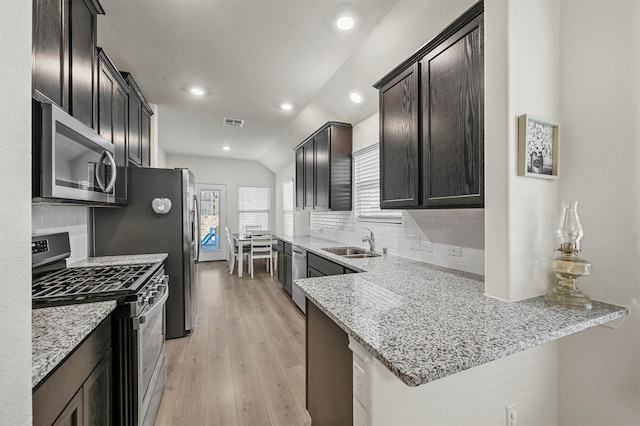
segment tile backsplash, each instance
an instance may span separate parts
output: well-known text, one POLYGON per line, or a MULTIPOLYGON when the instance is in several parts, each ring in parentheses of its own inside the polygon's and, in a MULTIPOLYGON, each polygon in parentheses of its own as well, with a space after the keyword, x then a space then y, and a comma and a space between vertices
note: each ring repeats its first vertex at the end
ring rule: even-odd
POLYGON ((456 209, 452 210, 417 210, 403 211, 403 223, 399 224, 362 221, 355 221, 355 212, 311 212, 310 221, 311 234, 330 238, 334 236, 347 243, 364 247, 367 243, 362 242, 363 236, 368 234, 364 227, 370 228, 375 234, 377 251, 387 248, 389 253, 473 273, 484 275, 484 209, 456 209), (460 247, 460 256, 449 255, 449 249, 460 247), (420 242, 431 242, 431 251, 424 245, 420 242), (421 248, 415 248, 416 241, 421 248))
POLYGON ((50 206, 32 205, 32 231, 33 235, 46 234, 60 232, 69 232, 71 251, 71 256, 66 262, 71 263, 88 258, 89 236, 89 207, 73 206, 50 206))

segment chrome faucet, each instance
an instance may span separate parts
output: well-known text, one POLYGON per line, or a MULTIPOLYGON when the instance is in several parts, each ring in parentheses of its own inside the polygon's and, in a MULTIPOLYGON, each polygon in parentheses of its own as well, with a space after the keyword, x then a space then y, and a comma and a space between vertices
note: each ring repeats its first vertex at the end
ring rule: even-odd
POLYGON ((369 228, 364 228, 369 231, 370 235, 368 236, 364 236, 362 241, 364 242, 368 242, 369 244, 369 251, 374 253, 375 249, 375 237, 373 231, 369 228))

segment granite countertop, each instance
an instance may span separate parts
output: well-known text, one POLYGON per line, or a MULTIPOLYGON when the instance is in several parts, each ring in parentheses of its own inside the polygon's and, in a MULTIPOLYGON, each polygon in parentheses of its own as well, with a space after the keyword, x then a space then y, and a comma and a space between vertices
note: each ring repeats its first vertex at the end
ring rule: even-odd
POLYGON ((116 307, 116 301, 101 302, 70 305, 37 309, 32 309, 32 388, 34 388, 78 346, 116 307))
POLYGON ((622 317, 628 314, 627 308, 596 302, 591 310, 581 310, 546 304, 542 296, 518 302, 507 302, 485 296, 483 277, 397 256, 385 255, 377 258, 359 259, 347 259, 322 251, 321 247, 344 245, 324 238, 304 237, 282 238, 348 267, 365 273, 303 279, 294 281, 311 301, 407 385, 417 386, 622 317))
POLYGON ((168 257, 168 253, 155 253, 151 254, 122 255, 114 256, 101 256, 84 259, 67 266, 69 267, 106 266, 143 264, 163 262, 168 257))

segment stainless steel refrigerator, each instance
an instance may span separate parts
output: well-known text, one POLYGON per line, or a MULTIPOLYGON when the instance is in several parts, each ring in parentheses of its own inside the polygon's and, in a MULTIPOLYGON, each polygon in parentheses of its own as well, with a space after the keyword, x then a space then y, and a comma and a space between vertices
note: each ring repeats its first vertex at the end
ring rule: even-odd
POLYGON ((195 268, 199 247, 199 231, 194 176, 188 169, 160 169, 132 167, 128 169, 128 194, 126 207, 118 208, 93 208, 93 236, 95 256, 155 253, 168 253, 168 258, 165 262, 165 267, 169 277, 169 295, 166 306, 166 338, 176 338, 188 335, 195 325, 197 298, 197 287, 195 268), (152 205, 154 199, 167 199, 171 200, 171 209, 165 214, 155 212, 152 205))

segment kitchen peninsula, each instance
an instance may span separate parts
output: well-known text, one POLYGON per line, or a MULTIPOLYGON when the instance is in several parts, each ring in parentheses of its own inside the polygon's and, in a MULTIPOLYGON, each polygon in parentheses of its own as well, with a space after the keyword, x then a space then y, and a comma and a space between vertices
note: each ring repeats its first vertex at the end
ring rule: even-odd
POLYGON ((432 382, 456 374, 479 374, 474 368, 493 361, 508 364, 518 357, 506 357, 580 331, 624 317, 628 312, 627 308, 596 302, 591 310, 579 310, 549 305, 540 297, 517 302, 507 302, 485 296, 483 277, 391 255, 361 259, 348 259, 322 250, 341 243, 312 237, 293 237, 289 242, 305 247, 308 251, 363 273, 295 280, 309 301, 348 335, 349 346, 354 352, 354 371, 362 369, 362 379, 354 379, 354 418, 357 424, 384 424, 388 402, 404 398, 403 417, 407 421, 426 418, 419 405, 413 406, 410 401, 420 401, 419 395, 428 393, 432 382), (356 395, 358 386, 362 387, 361 393, 356 395))

